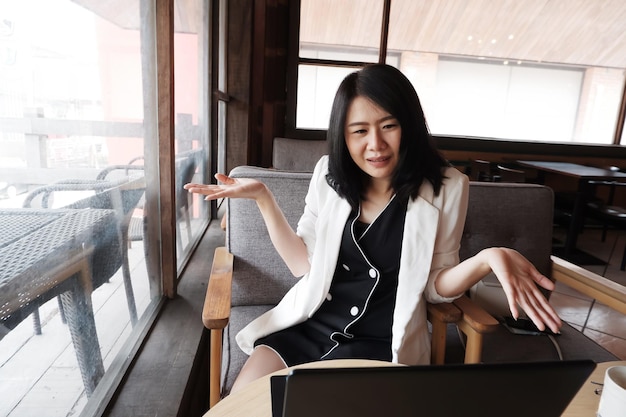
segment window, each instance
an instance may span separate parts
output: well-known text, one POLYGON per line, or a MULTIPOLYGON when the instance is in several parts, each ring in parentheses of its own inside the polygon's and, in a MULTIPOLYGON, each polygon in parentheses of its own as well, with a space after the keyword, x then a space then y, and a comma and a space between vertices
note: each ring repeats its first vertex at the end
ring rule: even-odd
POLYGON ((160 179, 169 179, 177 192, 185 180, 205 180, 209 130, 208 33, 207 2, 200 0, 176 2, 173 58, 177 85, 172 121, 174 137, 164 136, 159 128, 157 83, 171 83, 158 78, 156 44, 163 34, 156 31, 155 2, 134 0, 123 2, 84 0, 5 0, 0 6, 0 216, 0 381, 11 392, 0 401, 0 415, 15 417, 36 414, 61 416, 94 414, 128 366, 144 332, 156 314, 162 297, 162 265, 176 263, 161 251, 160 243, 169 231, 160 224, 159 203, 170 204, 176 215, 177 266, 180 271, 207 223, 207 203, 183 193, 160 195, 160 179), (158 163, 164 148, 159 141, 170 143, 173 153, 171 167, 158 163))
POLYGON ((180 272, 210 218, 207 214, 210 205, 196 194, 191 194, 182 188, 184 184, 192 181, 203 183, 207 177, 205 163, 208 148, 210 92, 208 73, 208 28, 207 24, 209 11, 207 2, 202 0, 178 1, 174 11, 174 52, 175 100, 174 105, 176 114, 175 137, 175 187, 176 217, 177 266, 180 272))
POLYGON ((335 90, 343 75, 368 62, 386 62, 401 69, 413 83, 419 95, 432 131, 436 135, 451 135, 535 141, 610 144, 614 141, 625 80, 626 44, 623 40, 625 4, 612 2, 600 7, 594 2, 571 3, 565 0, 546 2, 518 2, 515 6, 471 1, 383 0, 363 2, 338 2, 301 0, 297 79, 296 104, 295 129, 325 129, 335 90))
MULTIPOLYGON (((427 115, 430 128, 435 134, 515 139, 524 140, 570 141, 575 128, 578 111, 580 89, 585 71, 570 68, 523 65, 510 65, 472 60, 443 59, 439 57, 437 64, 437 81, 431 93, 421 97, 424 106, 428 111, 427 115)), ((420 77, 408 70, 414 80, 420 77)))

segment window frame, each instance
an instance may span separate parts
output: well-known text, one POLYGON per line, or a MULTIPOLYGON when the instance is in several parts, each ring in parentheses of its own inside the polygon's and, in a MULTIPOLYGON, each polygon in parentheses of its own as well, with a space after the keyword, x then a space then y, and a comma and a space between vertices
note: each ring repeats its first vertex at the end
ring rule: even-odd
MULTIPOLYGON (((174 86, 174 9, 176 0, 141 0, 141 19, 151 16, 150 24, 141 37, 154 39, 146 60, 153 60, 156 71, 142 76, 151 78, 147 84, 154 86, 155 96, 156 140, 151 153, 145 155, 146 171, 158 166, 154 175, 160 180, 146 182, 146 195, 154 195, 160 198, 146 198, 146 208, 159 216, 149 216, 147 226, 152 236, 159 236, 159 245, 152 245, 151 259, 146 259, 156 271, 160 271, 161 293, 159 299, 152 303, 141 317, 125 344, 107 370, 94 394, 86 404, 80 415, 87 417, 109 415, 116 405, 115 397, 123 391, 132 368, 143 357, 146 341, 157 328, 170 326, 178 307, 171 302, 182 295, 191 296, 185 284, 179 289, 187 265, 191 260, 205 231, 200 232, 181 268, 177 268, 176 229, 177 215, 176 211, 175 168, 175 123, 176 119, 174 86), (182 287, 183 294, 178 294, 182 287)), ((215 35, 212 31, 215 23, 214 14, 218 9, 217 0, 210 0, 205 6, 208 32, 202 31, 199 36, 206 34, 209 51, 201 68, 208 69, 205 75, 209 87, 215 85, 219 68, 212 67, 215 35)), ((204 181, 215 172, 212 134, 206 144, 207 155, 204 181)), ((208 104, 203 110, 211 132, 215 123, 212 113, 215 106, 207 91, 207 97, 202 99, 208 104)), ((209 222, 204 224, 204 231, 211 227, 211 219, 216 218, 217 208, 211 205, 209 222)), ((182 399, 179 406, 184 406, 182 399)))
MULTIPOLYGON (((305 58, 300 58, 299 54, 300 38, 300 22, 301 0, 290 1, 290 33, 288 51, 287 104, 285 119, 285 131, 287 136, 300 139, 323 140, 327 134, 325 129, 309 129, 297 128, 296 119, 298 99, 298 69, 300 65, 310 65, 359 68, 369 64, 361 62, 339 61, 305 58)), ((391 0, 384 0, 378 63, 384 63, 386 58, 391 6, 391 0)), ((621 140, 623 136, 626 113, 626 82, 625 80, 617 115, 612 144, 605 145, 615 145, 626 146, 621 140)), ((568 146, 606 146, 572 142, 564 144, 568 146)), ((517 142, 521 141, 503 138, 498 138, 494 140, 503 140, 517 142)), ((474 137, 472 141, 494 138, 478 138, 474 137)), ((535 141, 539 143, 547 144, 551 142, 535 141)), ((459 140, 470 140, 461 138, 459 140)))

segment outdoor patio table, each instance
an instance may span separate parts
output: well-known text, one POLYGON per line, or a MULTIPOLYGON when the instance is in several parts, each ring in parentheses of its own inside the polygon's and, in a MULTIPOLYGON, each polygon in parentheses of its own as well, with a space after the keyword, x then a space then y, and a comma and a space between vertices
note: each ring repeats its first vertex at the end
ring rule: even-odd
POLYGON ((114 223, 114 212, 110 210, 84 209, 0 209, 0 325, 10 329, 14 327, 33 311, 35 306, 60 294, 87 395, 91 394, 102 377, 104 370, 91 302, 91 287, 90 259, 98 234, 114 223))

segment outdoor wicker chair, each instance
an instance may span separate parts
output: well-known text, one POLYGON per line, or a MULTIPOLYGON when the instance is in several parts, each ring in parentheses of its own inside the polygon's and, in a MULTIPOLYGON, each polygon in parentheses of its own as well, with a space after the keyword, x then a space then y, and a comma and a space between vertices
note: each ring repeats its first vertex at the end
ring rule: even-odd
MULTIPOLYGON (((37 188, 28 195, 23 204, 25 208, 39 207, 44 208, 51 208, 55 194, 72 191, 88 191, 94 194, 62 207, 72 209, 107 209, 115 211, 116 226, 108 230, 98 239, 99 243, 95 248, 91 260, 93 289, 97 288, 110 279, 121 266, 131 324, 135 324, 137 320, 137 314, 128 261, 128 233, 130 221, 133 213, 145 191, 145 181, 141 167, 135 167, 124 176, 106 179, 113 170, 118 169, 123 166, 113 166, 104 170, 96 180, 66 180, 37 188)), ((33 316, 36 335, 41 333, 41 324, 38 309, 34 310, 33 316)), ((62 320, 64 318, 62 306, 59 302, 62 320)))

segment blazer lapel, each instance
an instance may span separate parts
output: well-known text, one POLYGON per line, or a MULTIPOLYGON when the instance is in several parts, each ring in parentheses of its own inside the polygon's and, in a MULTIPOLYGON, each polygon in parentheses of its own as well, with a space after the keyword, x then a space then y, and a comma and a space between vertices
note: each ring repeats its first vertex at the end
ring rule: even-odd
MULTIPOLYGON (((415 200, 409 202, 405 223, 402 248, 401 261, 398 279, 398 286, 396 298, 396 307, 394 315, 393 335, 402 335, 407 324, 413 315, 414 310, 419 301, 417 295, 422 293, 426 285, 430 270, 434 249, 439 219, 439 209, 419 195, 415 200)), ((400 341, 395 339, 394 344, 400 341)))
POLYGON ((326 230, 321 230, 325 244, 322 250, 314 255, 317 261, 323 260, 323 264, 321 268, 323 279, 317 279, 312 282, 310 299, 313 303, 308 310, 310 316, 320 307, 329 291, 334 274, 339 254, 343 231, 351 211, 351 207, 348 202, 337 195, 334 195, 329 203, 326 207, 323 217, 326 221, 324 226, 326 230))

